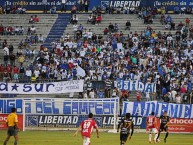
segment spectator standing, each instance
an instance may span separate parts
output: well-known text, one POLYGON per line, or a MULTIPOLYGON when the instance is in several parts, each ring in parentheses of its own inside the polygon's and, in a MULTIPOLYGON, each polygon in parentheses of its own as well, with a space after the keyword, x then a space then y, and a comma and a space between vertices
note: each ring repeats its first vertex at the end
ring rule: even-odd
POLYGON ((42 0, 43 9, 43 13, 45 13, 46 15, 47 11, 47 0, 42 0))
POLYGON ((189 17, 188 19, 187 17, 185 21, 187 27, 189 27, 190 21, 189 17))
POLYGON ((62 1, 61 4, 62 5, 61 8, 61 12, 66 12, 66 5, 68 0, 60 0, 62 1))
POLYGON ((84 7, 84 0, 78 0, 79 8, 79 12, 82 12, 84 7))
POLYGON ((21 80, 24 78, 25 68, 24 69, 23 64, 21 64, 19 68, 19 78, 21 78, 21 80))
POLYGON ((10 62, 11 66, 14 66, 15 65, 15 61, 16 57, 12 52, 9 57, 10 58, 10 62))
POLYGON ((95 98, 95 94, 94 89, 91 89, 90 93, 89 91, 89 96, 92 100, 93 99, 95 98))
POLYGON ((184 6, 182 6, 180 10, 180 14, 183 15, 181 14, 185 15, 186 11, 186 7, 184 6))
POLYGON ((9 54, 12 54, 14 49, 13 45, 11 44, 13 43, 11 43, 8 48, 9 50, 9 54))
POLYGON ((85 0, 84 2, 85 12, 88 12, 89 4, 89 0, 85 0))
POLYGON ((32 74, 32 72, 28 67, 25 72, 25 75, 27 79, 27 82, 31 80, 32 74))
POLYGON ((170 93, 169 92, 163 96, 165 97, 163 98, 164 102, 169 103, 170 101, 170 93))
POLYGON ((88 99, 88 96, 86 91, 84 91, 83 96, 84 99, 88 99))
POLYGON ((175 99, 175 103, 177 104, 181 104, 181 98, 179 94, 176 94, 175 99))
POLYGON ((4 50, 4 56, 7 55, 9 56, 9 50, 7 46, 8 45, 6 45, 3 50, 4 50))
POLYGON ((3 9, 1 5, 0 8, 0 14, 3 14, 3 9))
POLYGON ((77 6, 75 5, 73 6, 72 7, 71 12, 72 14, 76 14, 77 10, 77 6))

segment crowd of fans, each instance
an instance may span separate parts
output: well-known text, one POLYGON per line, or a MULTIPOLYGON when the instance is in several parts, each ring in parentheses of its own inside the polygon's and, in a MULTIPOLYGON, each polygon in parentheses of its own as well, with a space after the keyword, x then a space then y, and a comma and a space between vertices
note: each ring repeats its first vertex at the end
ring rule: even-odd
POLYGON ((41 44, 44 42, 44 38, 41 33, 38 35, 36 31, 36 27, 34 25, 40 21, 39 17, 36 14, 35 16, 31 16, 29 19, 29 24, 34 24, 26 29, 22 26, 15 26, 15 27, 8 25, 10 26, 3 26, 1 23, 0 28, 0 35, 12 35, 17 36, 21 35, 25 36, 25 39, 22 39, 21 42, 18 42, 18 52, 14 51, 14 46, 5 39, 1 45, 2 48, 4 52, 3 57, 4 63, 0 64, 0 79, 6 82, 8 81, 16 82, 27 79, 26 81, 31 81, 31 78, 25 76, 29 73, 27 73, 26 66, 24 66, 24 63, 30 61, 28 60, 33 59, 34 54, 37 54, 36 50, 34 50, 30 48, 32 44, 41 44))
MULTIPOLYGON (((123 12, 126 14, 136 14, 138 18, 144 20, 141 22, 148 25, 145 30, 141 32, 132 32, 132 22, 125 20, 125 30, 130 30, 128 35, 124 34, 127 32, 120 30, 118 22, 109 24, 109 26, 104 27, 103 34, 96 35, 91 29, 85 27, 79 23, 78 15, 73 15, 71 20, 74 36, 72 37, 68 34, 64 35, 62 40, 56 40, 51 43, 51 49, 49 50, 42 45, 38 56, 34 58, 34 62, 25 69, 20 61, 20 67, 16 69, 20 78, 27 78, 28 81, 37 82, 41 80, 59 81, 64 80, 83 79, 87 82, 94 81, 103 81, 111 85, 104 90, 107 90, 106 95, 115 80, 139 80, 145 83, 156 83, 156 94, 137 92, 136 99, 141 102, 142 96, 147 100, 161 99, 165 102, 186 103, 193 103, 193 93, 192 89, 193 79, 193 27, 189 18, 188 17, 178 24, 174 21, 170 15, 166 14, 167 10, 163 7, 157 9, 156 7, 152 8, 148 7, 149 8, 133 8, 123 12), (169 31, 161 32, 163 31, 156 32, 151 26, 155 20, 160 21, 160 26, 164 25, 162 29, 168 29, 175 33, 169 31)), ((93 8, 93 14, 89 15, 87 23, 97 25, 103 22, 101 11, 99 8, 93 8)), ((129 99, 130 92, 125 90, 121 91, 115 87, 112 92, 112 96, 119 96, 124 100, 129 99)), ((96 92, 98 97, 102 97, 107 96, 102 93, 101 88, 97 90, 90 89, 89 93, 83 92, 82 97, 93 97, 96 92)), ((112 7, 105 10, 109 13, 115 13, 112 7)), ((181 15, 188 12, 185 10, 179 9, 181 15)), ((11 79, 12 75, 11 72, 7 71, 11 79)), ((11 69, 9 64, 6 67, 7 70, 11 69)), ((23 55, 19 55, 20 59, 24 57, 23 55)), ((13 75, 15 70, 13 66, 13 75)), ((0 68, 2 74, 3 70, 0 68)))

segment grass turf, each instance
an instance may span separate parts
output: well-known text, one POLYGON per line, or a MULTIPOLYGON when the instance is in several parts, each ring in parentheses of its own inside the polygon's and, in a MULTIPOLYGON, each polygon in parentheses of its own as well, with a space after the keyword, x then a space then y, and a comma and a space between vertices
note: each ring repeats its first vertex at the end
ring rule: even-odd
MULTIPOLYGON (((77 137, 73 137, 74 132, 60 131, 27 131, 25 132, 20 132, 19 135, 19 140, 18 145, 82 145, 82 139, 80 135, 80 133, 77 137)), ((96 135, 95 131, 92 135, 91 141, 91 145, 120 145, 119 140, 119 134, 114 134, 102 132, 100 134, 100 138, 98 139, 97 140, 96 135)), ((166 144, 171 145, 192 145, 193 143, 193 135, 191 134, 169 134, 169 136, 166 144)), ((125 144, 128 145, 149 145, 148 140, 148 135, 144 133, 134 133, 132 139, 125 144)), ((0 133, 0 144, 3 144, 3 140, 5 139, 6 135, 6 131, 1 130, 0 133)), ((163 136, 164 138, 165 134, 161 134, 161 142, 157 144, 161 145, 165 144, 163 141, 163 136)), ((15 139, 11 138, 7 145, 12 145, 14 140, 15 139)))

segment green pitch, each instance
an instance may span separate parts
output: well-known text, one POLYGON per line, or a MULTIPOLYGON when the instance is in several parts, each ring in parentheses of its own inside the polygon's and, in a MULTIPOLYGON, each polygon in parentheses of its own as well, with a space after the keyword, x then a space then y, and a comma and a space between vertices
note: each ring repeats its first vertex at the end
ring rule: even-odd
MULTIPOLYGON (((19 141, 18 145, 82 145, 82 139, 80 135, 76 137, 72 137, 74 132, 56 131, 28 131, 24 132, 20 132, 19 135, 19 141)), ((162 140, 165 134, 161 134, 161 142, 157 144, 160 145, 187 145, 192 145, 193 143, 193 135, 191 134, 169 134, 169 136, 166 144, 162 140)), ((100 138, 98 139, 97 140, 96 135, 95 131, 92 135, 91 141, 91 145, 120 145, 119 142, 119 134, 113 134, 102 132, 100 134, 100 138)), ((138 133, 134 134, 131 140, 126 143, 126 145, 149 145, 148 140, 148 135, 144 133, 142 134, 138 133)), ((0 144, 3 144, 3 141, 6 136, 6 131, 0 131, 0 144)), ((11 138, 10 143, 9 141, 8 145, 13 145, 13 138, 11 138)))

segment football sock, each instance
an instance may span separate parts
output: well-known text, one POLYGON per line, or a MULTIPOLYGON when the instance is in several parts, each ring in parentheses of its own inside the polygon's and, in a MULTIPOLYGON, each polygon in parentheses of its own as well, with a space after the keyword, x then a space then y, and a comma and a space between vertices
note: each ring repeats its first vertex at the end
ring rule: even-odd
POLYGON ((158 140, 160 136, 160 132, 159 131, 157 138, 158 140))
POLYGON ((157 132, 154 137, 154 141, 156 141, 158 136, 157 132))
POLYGON ((151 143, 152 134, 149 134, 149 140, 151 143))
POLYGON ((15 140, 14 145, 17 145, 17 140, 15 140))
POLYGON ((169 134, 168 131, 165 136, 165 138, 166 140, 169 134))
POLYGON ((8 140, 5 140, 3 145, 7 145, 8 140))

